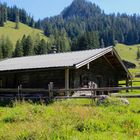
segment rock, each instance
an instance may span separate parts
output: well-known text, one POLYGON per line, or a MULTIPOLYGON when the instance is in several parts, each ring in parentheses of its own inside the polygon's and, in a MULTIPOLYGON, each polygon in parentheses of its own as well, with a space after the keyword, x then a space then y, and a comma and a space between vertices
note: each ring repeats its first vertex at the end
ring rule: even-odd
POLYGON ((120 98, 120 101, 125 104, 128 105, 131 103, 126 99, 124 98, 120 98))
POLYGON ((98 106, 99 104, 103 104, 108 98, 110 96, 104 95, 100 95, 97 101, 98 106))

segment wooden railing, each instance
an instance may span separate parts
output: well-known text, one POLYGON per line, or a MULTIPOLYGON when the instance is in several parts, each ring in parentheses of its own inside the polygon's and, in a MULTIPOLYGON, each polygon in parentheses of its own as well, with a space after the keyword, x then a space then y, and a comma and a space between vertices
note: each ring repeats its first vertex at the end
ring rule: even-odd
MULTIPOLYGON (((140 86, 134 87, 111 87, 95 88, 76 88, 65 90, 67 89, 56 89, 50 88, 46 89, 40 88, 41 89, 35 88, 23 88, 20 86, 17 87, 19 88, 0 88, 0 98, 19 98, 17 99, 26 98, 43 98, 52 99, 55 97, 53 96, 61 97, 59 93, 64 93, 64 96, 67 97, 71 98, 73 96, 69 96, 71 92, 72 93, 80 91, 85 92, 83 91, 88 91, 90 92, 92 97, 97 97, 97 93, 100 94, 104 94, 106 91, 106 94, 111 94, 113 92, 118 92, 124 90, 139 90, 140 92, 140 86), (66 95, 66 93, 69 93, 69 95, 66 95)), ((140 97, 140 94, 139 95, 140 97)))

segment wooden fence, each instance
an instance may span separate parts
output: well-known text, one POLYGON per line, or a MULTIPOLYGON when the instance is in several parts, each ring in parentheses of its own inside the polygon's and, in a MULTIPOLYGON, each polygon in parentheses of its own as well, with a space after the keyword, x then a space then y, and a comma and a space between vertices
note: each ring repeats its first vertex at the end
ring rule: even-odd
MULTIPOLYGON (((22 88, 22 86, 18 86, 18 88, 0 88, 0 99, 8 98, 13 99, 11 98, 22 99, 30 99, 35 98, 44 99, 65 98, 96 98, 99 96, 97 95, 103 94, 105 93, 110 95, 110 94, 114 92, 118 92, 124 90, 139 90, 140 92, 140 86, 134 87, 113 87, 95 88, 81 88, 67 89, 69 90, 63 89, 53 89, 53 87, 49 87, 48 89, 40 89, 26 88, 22 88), (78 91, 85 92, 87 91, 92 94, 90 96, 86 96, 86 93, 85 96, 71 96, 69 95, 76 92, 80 92, 78 91), (63 92, 64 96, 59 96, 61 92, 62 94, 63 92), (65 94, 70 93, 67 95, 65 94)), ((131 95, 131 97, 140 97, 140 94, 137 94, 137 96, 135 95, 131 95)), ((123 96, 126 97, 130 98, 129 94, 123 96)), ((124 95, 120 95, 119 93, 118 97, 121 96, 121 97, 124 95)))

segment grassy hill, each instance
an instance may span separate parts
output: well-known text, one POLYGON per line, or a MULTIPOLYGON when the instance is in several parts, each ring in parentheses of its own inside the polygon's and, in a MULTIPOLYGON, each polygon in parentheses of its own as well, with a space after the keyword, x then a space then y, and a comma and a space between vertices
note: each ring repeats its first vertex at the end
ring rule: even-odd
MULTIPOLYGON (((140 74, 140 60, 137 60, 137 46, 139 46, 139 44, 130 46, 122 44, 117 44, 115 48, 118 53, 123 60, 125 60, 135 63, 137 67, 134 69, 129 69, 129 70, 131 73, 133 77, 133 80, 136 81, 140 81, 140 78, 136 76, 140 74)), ((133 86, 139 86, 140 84, 140 82, 133 82, 133 86)), ((135 90, 137 91, 133 90, 133 91, 129 93, 139 93, 139 91, 135 90)), ((125 83, 125 81, 120 81, 120 83, 123 82, 121 83, 125 83)))
POLYGON ((43 39, 47 40, 47 37, 44 36, 43 31, 36 29, 34 29, 24 24, 20 23, 19 22, 19 27, 18 31, 16 28, 15 30, 15 23, 10 21, 7 22, 7 24, 6 22, 4 27, 0 27, 0 37, 3 36, 9 37, 9 38, 12 42, 14 46, 17 40, 22 38, 25 33, 25 35, 29 35, 36 36, 38 33, 40 37, 41 38, 45 38, 43 39))
POLYGON ((125 60, 135 63, 138 67, 140 64, 140 60, 135 59, 137 58, 137 46, 139 46, 139 44, 137 45, 129 46, 122 44, 117 44, 117 46, 115 48, 120 56, 121 56, 122 59, 125 60))

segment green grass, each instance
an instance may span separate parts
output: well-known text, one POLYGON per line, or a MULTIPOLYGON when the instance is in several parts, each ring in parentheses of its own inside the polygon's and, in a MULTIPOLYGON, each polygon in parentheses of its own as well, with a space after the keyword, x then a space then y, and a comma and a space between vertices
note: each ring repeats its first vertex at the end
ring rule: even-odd
MULTIPOLYGON (((135 77, 138 75, 140 75, 140 60, 138 60, 136 59, 137 55, 136 56, 137 52, 137 46, 140 46, 138 45, 129 46, 122 44, 117 44, 117 46, 115 48, 118 53, 123 60, 125 60, 135 63, 137 67, 134 69, 129 69, 130 73, 132 74, 133 86, 140 86, 140 82, 134 82, 136 81, 140 81, 140 77, 135 77)), ((134 90, 129 92, 131 94, 140 94, 140 91, 138 90, 134 90)), ((125 83, 125 81, 121 81, 119 82, 120 84, 125 83)), ((126 93, 126 91, 122 91, 119 93, 126 93)))
POLYGON ((49 105, 40 105, 29 103, 17 103, 12 107, 0 107, 0 140, 114 140, 139 140, 140 136, 140 110, 139 108, 140 104, 139 99, 130 99, 130 105, 128 106, 122 104, 116 99, 112 99, 104 105, 97 106, 95 102, 91 105, 91 100, 85 99, 74 100, 67 100, 63 101, 55 102, 49 105), (114 103, 111 101, 115 101, 114 103))
POLYGON ((9 37, 9 38, 12 42, 14 46, 17 40, 22 38, 24 34, 27 35, 31 35, 35 37, 38 33, 40 37, 40 38, 44 38, 46 41, 47 39, 48 38, 43 35, 43 31, 41 30, 35 29, 28 26, 24 24, 20 23, 19 22, 19 27, 18 31, 16 28, 15 30, 15 23, 10 21, 6 22, 4 27, 0 27, 0 37, 2 36, 9 37))
MULTIPOLYGON (((129 69, 130 72, 133 78, 132 81, 132 86, 140 86, 140 77, 134 77, 139 74, 140 74, 140 69, 138 68, 134 68, 136 69, 129 69)), ((133 91, 129 90, 129 94, 140 94, 140 90, 131 90, 133 91)), ((119 81, 119 84, 126 84, 125 83, 124 79, 123 81, 119 81)), ((126 93, 126 91, 120 91, 120 93, 126 93)), ((126 85, 122 85, 124 86, 126 85)), ((128 93, 127 92, 127 94, 128 94, 128 93)))
POLYGON ((121 44, 117 44, 115 48, 118 53, 123 60, 126 60, 134 63, 138 66, 140 66, 140 60, 135 59, 137 58, 137 46, 140 46, 138 45, 129 46, 127 45, 121 44))

